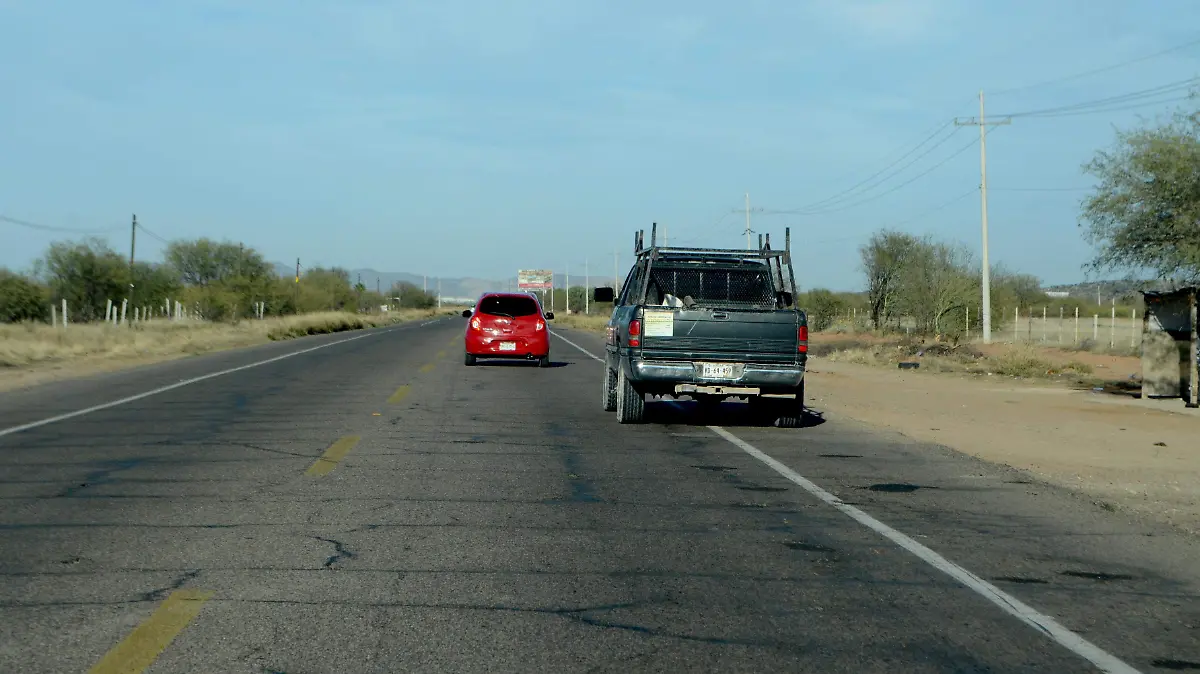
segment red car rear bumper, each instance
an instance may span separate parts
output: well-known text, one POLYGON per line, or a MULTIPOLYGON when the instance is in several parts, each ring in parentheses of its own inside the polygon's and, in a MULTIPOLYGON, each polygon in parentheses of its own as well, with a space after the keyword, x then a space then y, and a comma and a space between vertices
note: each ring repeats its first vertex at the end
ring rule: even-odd
POLYGON ((497 336, 469 332, 466 337, 465 344, 466 353, 474 356, 504 358, 540 358, 549 355, 549 342, 548 335, 543 331, 541 336, 530 337, 508 336, 501 335, 497 336))

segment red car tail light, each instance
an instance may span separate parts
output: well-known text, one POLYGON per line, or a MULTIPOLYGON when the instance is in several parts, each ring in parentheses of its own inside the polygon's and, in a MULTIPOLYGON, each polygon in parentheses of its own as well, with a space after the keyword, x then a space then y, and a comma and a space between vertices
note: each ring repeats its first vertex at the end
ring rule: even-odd
POLYGON ((806 325, 798 326, 797 340, 798 338, 798 353, 807 353, 808 349, 808 328, 806 325))
POLYGON ((640 346, 640 335, 641 321, 638 319, 634 319, 630 321, 628 329, 629 337, 628 344, 632 347, 636 347, 640 346))
POLYGON ((472 329, 477 330, 481 330, 482 327, 480 319, 477 317, 471 319, 470 325, 472 329))
POLYGON ((542 320, 538 319, 535 325, 535 331, 541 331, 545 329, 545 324, 542 320))

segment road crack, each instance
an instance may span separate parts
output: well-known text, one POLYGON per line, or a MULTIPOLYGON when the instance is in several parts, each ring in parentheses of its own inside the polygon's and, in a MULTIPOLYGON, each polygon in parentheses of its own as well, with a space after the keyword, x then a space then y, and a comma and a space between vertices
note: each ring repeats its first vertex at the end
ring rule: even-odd
POLYGON ((345 544, 335 539, 312 536, 315 540, 333 545, 335 553, 326 559, 322 567, 328 569, 333 569, 334 565, 346 560, 356 558, 358 554, 347 548, 345 544))
POLYGON ((199 569, 187 571, 178 577, 167 586, 144 593, 139 597, 139 601, 148 602, 157 601, 165 599, 170 592, 181 589, 187 582, 195 579, 201 574, 199 569))

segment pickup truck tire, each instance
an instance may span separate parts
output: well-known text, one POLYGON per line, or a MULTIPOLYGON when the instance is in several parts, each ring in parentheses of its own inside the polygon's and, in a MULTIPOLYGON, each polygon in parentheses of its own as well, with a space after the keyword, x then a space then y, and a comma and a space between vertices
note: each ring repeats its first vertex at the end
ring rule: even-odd
POLYGON ((603 382, 602 395, 602 407, 604 412, 614 412, 617 408, 617 373, 606 365, 603 382))
POLYGON ((795 393, 795 399, 790 398, 778 400, 779 406, 773 425, 780 428, 800 428, 804 422, 804 385, 802 381, 795 393))
POLYGON ((625 376, 624 372, 618 372, 616 394, 617 400, 616 405, 617 421, 622 424, 634 424, 643 423, 645 416, 645 400, 643 394, 637 391, 625 376))
POLYGON ((477 360, 476 356, 469 354, 465 354, 464 362, 466 366, 473 366, 476 364, 477 360))

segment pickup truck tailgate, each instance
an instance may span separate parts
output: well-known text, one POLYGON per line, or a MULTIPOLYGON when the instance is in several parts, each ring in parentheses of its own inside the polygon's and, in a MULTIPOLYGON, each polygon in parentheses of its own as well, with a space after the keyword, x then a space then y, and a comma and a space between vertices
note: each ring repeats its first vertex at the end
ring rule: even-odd
POLYGON ((791 311, 693 310, 646 307, 642 319, 641 354, 643 358, 659 360, 731 361, 757 363, 795 363, 798 358, 798 330, 801 313, 791 311))

